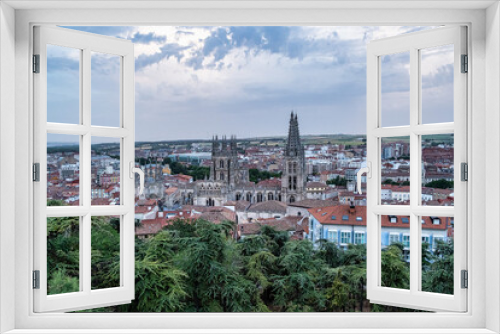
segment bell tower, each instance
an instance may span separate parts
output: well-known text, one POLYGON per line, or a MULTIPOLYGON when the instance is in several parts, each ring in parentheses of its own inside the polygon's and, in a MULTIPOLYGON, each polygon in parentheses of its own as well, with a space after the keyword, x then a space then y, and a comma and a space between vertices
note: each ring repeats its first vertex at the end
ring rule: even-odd
POLYGON ((232 135, 229 140, 224 136, 219 140, 218 136, 215 136, 212 141, 212 163, 210 173, 210 180, 224 183, 232 188, 239 180, 239 167, 238 163, 236 137, 232 135))
POLYGON ((304 150, 300 140, 300 136, 297 115, 292 112, 290 118, 288 135, 285 147, 285 157, 284 161, 285 165, 285 171, 284 176, 282 179, 282 202, 291 203, 305 199, 306 184, 307 180, 305 169, 305 163, 304 150))

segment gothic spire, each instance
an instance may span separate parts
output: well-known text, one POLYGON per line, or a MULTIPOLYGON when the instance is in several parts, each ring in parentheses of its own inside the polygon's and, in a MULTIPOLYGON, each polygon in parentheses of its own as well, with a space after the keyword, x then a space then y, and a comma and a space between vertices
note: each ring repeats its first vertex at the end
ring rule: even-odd
POLYGON ((298 122, 297 114, 294 115, 293 111, 292 111, 289 125, 289 129, 287 141, 285 151, 285 156, 301 156, 303 152, 303 148, 300 139, 299 129, 298 122))

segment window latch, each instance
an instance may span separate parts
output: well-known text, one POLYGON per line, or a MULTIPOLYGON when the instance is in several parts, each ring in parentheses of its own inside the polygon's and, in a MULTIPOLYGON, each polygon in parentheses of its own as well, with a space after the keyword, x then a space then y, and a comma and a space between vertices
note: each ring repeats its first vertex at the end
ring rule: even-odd
POLYGON ((130 162, 129 165, 129 175, 132 180, 135 176, 135 172, 136 173, 138 174, 140 179, 139 184, 139 195, 142 195, 144 191, 144 173, 142 169, 135 167, 135 163, 134 162, 130 162))
POLYGON ((367 174, 367 178, 371 178, 371 162, 367 162, 367 167, 360 168, 357 173, 356 177, 357 181, 357 192, 360 194, 362 194, 362 188, 361 190, 362 185, 362 181, 361 183, 362 178, 362 174, 366 173, 367 174))

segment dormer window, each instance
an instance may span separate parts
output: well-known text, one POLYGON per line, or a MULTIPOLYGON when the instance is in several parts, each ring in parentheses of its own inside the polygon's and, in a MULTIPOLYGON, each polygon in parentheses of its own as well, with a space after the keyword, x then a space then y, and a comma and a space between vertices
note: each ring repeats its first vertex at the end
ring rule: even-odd
POLYGON ((389 219, 390 223, 397 223, 397 217, 395 216, 389 216, 389 219))
POLYGON ((437 217, 431 217, 431 219, 434 225, 440 225, 441 223, 441 219, 437 217))

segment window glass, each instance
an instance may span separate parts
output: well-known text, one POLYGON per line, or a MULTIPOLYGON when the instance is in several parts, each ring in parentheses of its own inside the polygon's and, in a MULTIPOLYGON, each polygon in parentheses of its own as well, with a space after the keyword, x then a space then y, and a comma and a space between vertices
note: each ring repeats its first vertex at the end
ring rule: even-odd
POLYGON ((121 163, 120 159, 121 145, 121 140, 117 138, 99 137, 92 137, 91 178, 91 191, 92 205, 120 205, 120 199, 121 163))
POLYGON ((431 217, 427 216, 421 218, 424 222, 422 225, 422 232, 429 235, 422 236, 422 253, 421 257, 422 269, 422 291, 439 293, 452 295, 454 291, 454 224, 451 217, 431 217), (438 221, 442 223, 439 225, 434 224, 438 221))
POLYGON ((328 231, 328 240, 332 242, 336 242, 338 241, 337 238, 337 231, 328 231))
POLYGON ((121 220, 119 216, 110 217, 98 216, 94 216, 91 220, 91 239, 92 255, 91 260, 92 286, 92 290, 99 289, 118 287, 120 286, 120 236, 121 220))
POLYGON ((454 122, 454 45, 444 45, 420 50, 421 64, 421 114, 423 124, 433 123, 454 122))
POLYGON ((352 243, 351 240, 351 232, 342 231, 341 234, 341 244, 347 244, 352 243))
POLYGON ((91 125, 118 127, 120 126, 121 92, 120 82, 121 78, 121 57, 119 56, 95 52, 91 52, 91 125))
POLYGON ((80 291, 80 271, 79 267, 80 263, 80 217, 52 217, 47 219, 47 295, 61 294, 80 291))
POLYGON ((365 237, 365 233, 361 232, 355 232, 355 244, 365 244, 366 242, 365 237))
POLYGON ((380 56, 381 68, 381 105, 382 127, 401 126, 408 126, 410 123, 410 82, 409 70, 410 60, 409 52, 405 52, 388 55, 380 56))
POLYGON ((403 223, 401 217, 397 216, 392 216, 382 215, 380 217, 381 227, 380 231, 381 235, 381 286, 402 289, 409 289, 410 285, 410 233, 410 224, 403 223))
POLYGON ((80 124, 80 68, 81 50, 61 46, 51 45, 47 45, 47 122, 80 124))
POLYGON ((69 206, 81 205, 80 200, 80 136, 75 135, 47 134, 47 206, 62 206, 71 205, 69 206))
POLYGON ((438 135, 427 135, 421 136, 422 154, 422 179, 421 200, 422 205, 437 206, 454 206, 454 178, 455 174, 454 153, 454 134, 440 134, 438 135))
POLYGON ((410 205, 410 136, 403 137, 381 138, 381 204, 386 205, 410 205))

